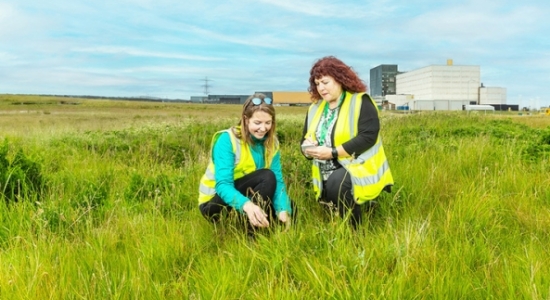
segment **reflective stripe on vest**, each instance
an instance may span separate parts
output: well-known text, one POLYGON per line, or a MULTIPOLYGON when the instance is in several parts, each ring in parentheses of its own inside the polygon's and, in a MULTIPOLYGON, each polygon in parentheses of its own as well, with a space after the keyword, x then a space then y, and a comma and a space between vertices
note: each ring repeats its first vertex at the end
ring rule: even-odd
POLYGON ((241 159, 241 146, 239 142, 235 141, 236 137, 233 133, 231 129, 227 129, 215 133, 212 139, 210 147, 210 159, 204 175, 202 176, 199 187, 199 203, 203 203, 207 197, 209 198, 216 194, 215 187, 215 181, 214 166, 212 158, 213 152, 213 147, 219 136, 226 131, 229 135, 231 141, 233 153, 235 154, 235 167, 241 159), (214 182, 214 185, 210 184, 214 182))

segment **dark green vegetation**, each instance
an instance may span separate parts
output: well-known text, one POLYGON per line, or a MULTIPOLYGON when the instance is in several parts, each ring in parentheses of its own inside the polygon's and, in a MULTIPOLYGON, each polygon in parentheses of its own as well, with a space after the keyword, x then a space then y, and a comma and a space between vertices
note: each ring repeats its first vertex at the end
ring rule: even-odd
POLYGON ((10 161, 8 157, 8 142, 6 139, 0 147, 0 199, 4 200, 8 202, 13 201, 17 201, 20 199, 41 199, 43 181, 39 163, 36 162, 30 159, 24 154, 22 149, 17 150, 10 161))
POLYGON ((0 269, 0 299, 415 299, 549 299, 550 237, 550 118, 537 116, 463 114, 459 112, 400 115, 384 112, 382 122, 384 143, 396 183, 393 193, 380 196, 380 210, 357 232, 351 232, 344 221, 326 213, 316 204, 309 187, 309 165, 299 152, 299 142, 305 108, 278 107, 278 129, 288 190, 300 210, 296 226, 287 233, 278 228, 251 241, 232 225, 214 227, 200 216, 196 203, 198 183, 207 163, 211 135, 216 131, 235 124, 240 108, 235 106, 80 101, 78 105, 60 105, 56 100, 22 99, 18 102, 36 102, 14 111, 11 104, 0 101, 0 121, 3 130, 0 136, 0 269))

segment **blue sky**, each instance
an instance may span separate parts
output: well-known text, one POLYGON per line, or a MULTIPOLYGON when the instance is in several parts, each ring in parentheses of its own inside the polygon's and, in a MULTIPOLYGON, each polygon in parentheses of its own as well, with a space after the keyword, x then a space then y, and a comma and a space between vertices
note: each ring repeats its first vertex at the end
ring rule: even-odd
POLYGON ((307 91, 309 70, 315 60, 326 55, 334 55, 352 66, 368 85, 370 69, 381 64, 399 64, 399 71, 408 71, 435 64, 445 64, 448 59, 453 59, 455 65, 480 65, 483 85, 507 88, 508 103, 534 107, 550 105, 548 91, 550 87, 550 4, 547 0, 529 1, 446 1, 424 0, 373 1, 236 0, 219 1, 207 0, 121 0, 117 1, 49 0, 0 0, 0 93, 25 94, 54 94, 116 96, 147 96, 171 99, 187 99, 191 96, 204 95, 207 77, 210 94, 249 94, 255 91, 307 91))

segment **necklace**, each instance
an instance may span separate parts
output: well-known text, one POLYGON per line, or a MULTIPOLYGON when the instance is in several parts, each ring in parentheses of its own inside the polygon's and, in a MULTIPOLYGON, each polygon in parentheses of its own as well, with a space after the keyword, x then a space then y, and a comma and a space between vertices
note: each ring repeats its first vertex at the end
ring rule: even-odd
POLYGON ((333 122, 334 122, 335 118, 339 111, 339 107, 340 107, 344 97, 345 92, 344 94, 343 92, 338 101, 338 103, 336 107, 332 109, 329 108, 329 103, 327 102, 324 107, 323 111, 322 120, 320 126, 320 131, 319 140, 318 138, 319 145, 326 145, 325 141, 327 134, 327 133, 332 126, 333 122))

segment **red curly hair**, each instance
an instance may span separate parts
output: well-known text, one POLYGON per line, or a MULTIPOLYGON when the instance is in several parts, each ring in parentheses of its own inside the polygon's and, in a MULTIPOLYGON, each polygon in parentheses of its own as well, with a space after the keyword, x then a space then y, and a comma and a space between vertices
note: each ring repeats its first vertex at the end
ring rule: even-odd
POLYGON ((359 77, 352 68, 334 56, 326 56, 316 61, 310 71, 309 86, 308 90, 311 96, 312 101, 316 101, 322 98, 318 92, 315 80, 327 75, 333 77, 336 81, 342 85, 343 90, 353 93, 363 92, 367 92, 367 87, 363 81, 359 77))

